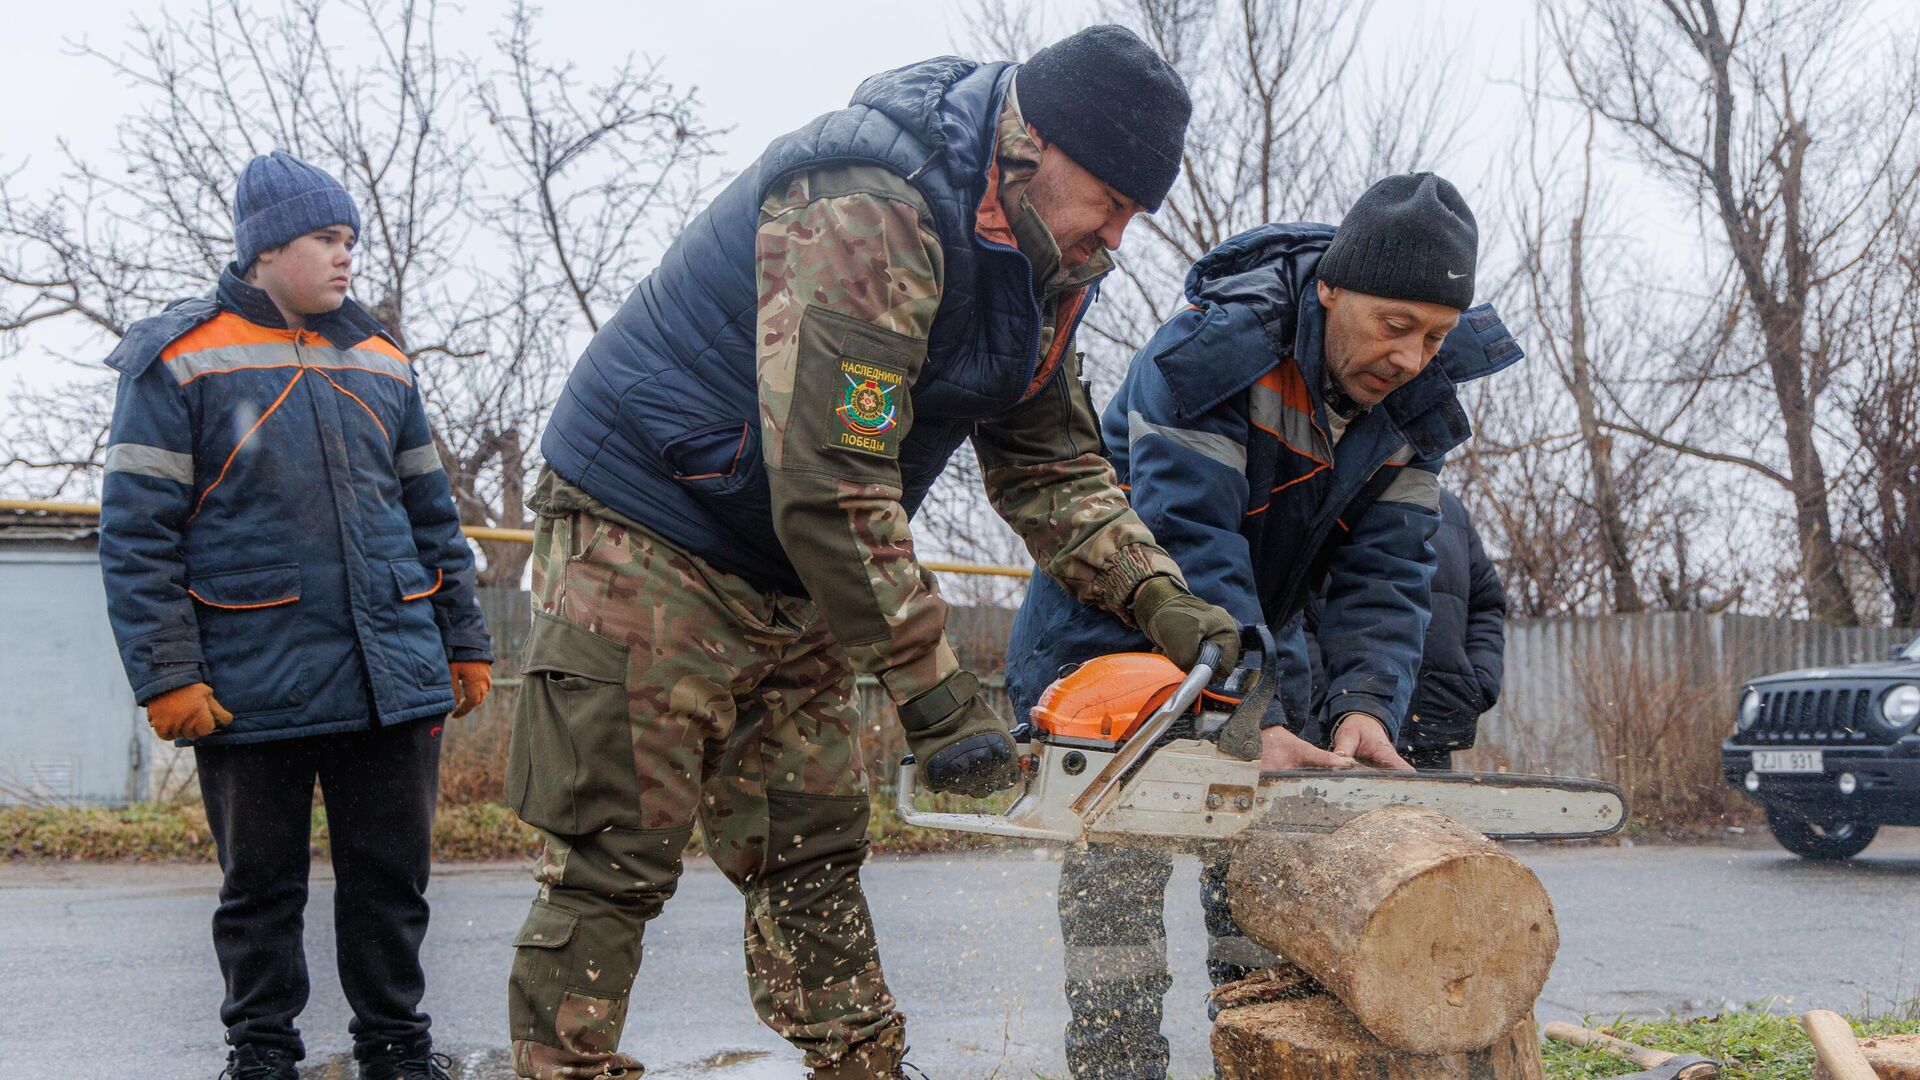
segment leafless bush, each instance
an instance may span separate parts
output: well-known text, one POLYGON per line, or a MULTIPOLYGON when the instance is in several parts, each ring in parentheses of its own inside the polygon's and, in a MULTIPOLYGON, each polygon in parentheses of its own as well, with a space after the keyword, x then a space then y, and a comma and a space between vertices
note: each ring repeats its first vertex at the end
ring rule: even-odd
POLYGON ((1651 634, 1609 635, 1573 669, 1572 707, 1597 746, 1604 778, 1623 789, 1634 821, 1661 830, 1683 830, 1750 814, 1738 794, 1724 783, 1719 772, 1719 745, 1727 730, 1738 682, 1726 663, 1714 661, 1700 643, 1651 634))

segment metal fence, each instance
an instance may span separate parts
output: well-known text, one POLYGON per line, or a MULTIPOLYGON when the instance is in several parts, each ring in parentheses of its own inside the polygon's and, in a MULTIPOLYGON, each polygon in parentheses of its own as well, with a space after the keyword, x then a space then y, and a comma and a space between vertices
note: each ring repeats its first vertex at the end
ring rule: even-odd
POLYGON ((1748 679, 1787 669, 1829 667, 1888 657, 1893 649, 1915 637, 1912 628, 1847 628, 1788 619, 1705 613, 1655 613, 1648 614, 1511 621, 1507 627, 1504 689, 1500 706, 1483 718, 1476 765, 1495 760, 1521 768, 1599 775, 1603 750, 1590 721, 1596 700, 1605 698, 1606 681, 1631 670, 1640 676, 1682 680, 1723 691, 1701 696, 1701 708, 1718 709, 1718 715, 1699 718, 1702 723, 1732 725, 1737 688, 1748 679))

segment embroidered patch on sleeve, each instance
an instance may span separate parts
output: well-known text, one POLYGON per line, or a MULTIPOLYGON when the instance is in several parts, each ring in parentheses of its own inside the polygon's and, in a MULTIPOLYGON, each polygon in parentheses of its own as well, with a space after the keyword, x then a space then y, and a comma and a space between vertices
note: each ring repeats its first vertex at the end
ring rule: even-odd
POLYGON ((891 458, 897 458, 900 439, 900 403, 904 374, 864 361, 844 358, 839 361, 841 380, 840 393, 834 408, 840 426, 833 431, 832 445, 836 448, 891 458))

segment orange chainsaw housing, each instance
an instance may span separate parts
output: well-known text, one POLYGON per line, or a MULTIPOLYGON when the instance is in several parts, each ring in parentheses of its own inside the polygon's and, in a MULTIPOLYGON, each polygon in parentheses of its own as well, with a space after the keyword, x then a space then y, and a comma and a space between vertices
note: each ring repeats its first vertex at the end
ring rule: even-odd
POLYGON ((1126 739, 1158 708, 1172 696, 1185 675, 1170 659, 1156 653, 1115 653, 1090 660, 1048 686, 1030 713, 1039 730, 1050 736, 1084 740, 1116 742, 1126 739))

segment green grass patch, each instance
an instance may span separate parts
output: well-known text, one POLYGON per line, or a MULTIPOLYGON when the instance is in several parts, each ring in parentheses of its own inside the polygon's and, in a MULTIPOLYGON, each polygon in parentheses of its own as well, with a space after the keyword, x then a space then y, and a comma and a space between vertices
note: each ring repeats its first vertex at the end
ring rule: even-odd
MULTIPOLYGON (((1781 1015, 1753 1007, 1712 1017, 1683 1020, 1619 1020, 1604 1026, 1586 1025, 1604 1033, 1656 1050, 1709 1057, 1725 1062, 1721 1080, 1802 1080, 1811 1075, 1815 1054, 1797 1015, 1781 1015)), ((1582 1049, 1547 1040, 1542 1048, 1546 1073, 1557 1080, 1594 1080, 1641 1071, 1641 1067, 1599 1051, 1582 1049)), ((1910 1005, 1887 1016, 1865 1019, 1849 1017, 1857 1035, 1920 1034, 1920 1009, 1910 1005)))
MULTIPOLYGON (((215 862, 217 855, 203 806, 196 801, 165 804, 140 803, 121 809, 62 807, 0 807, 0 861, 215 862)), ((437 861, 462 862, 530 859, 539 852, 539 837, 508 808, 492 801, 440 806, 434 824, 434 856, 437 861)), ((890 791, 875 790, 868 832, 872 851, 886 854, 950 852, 1007 845, 1014 842, 985 836, 909 827, 899 816, 890 791)), ((921 802, 928 810, 999 813, 1010 799, 970 800, 954 796, 926 796, 921 802)), ((322 857, 329 852, 329 840, 324 806, 314 806, 311 849, 322 857)), ((690 852, 701 852, 697 833, 690 852)))

